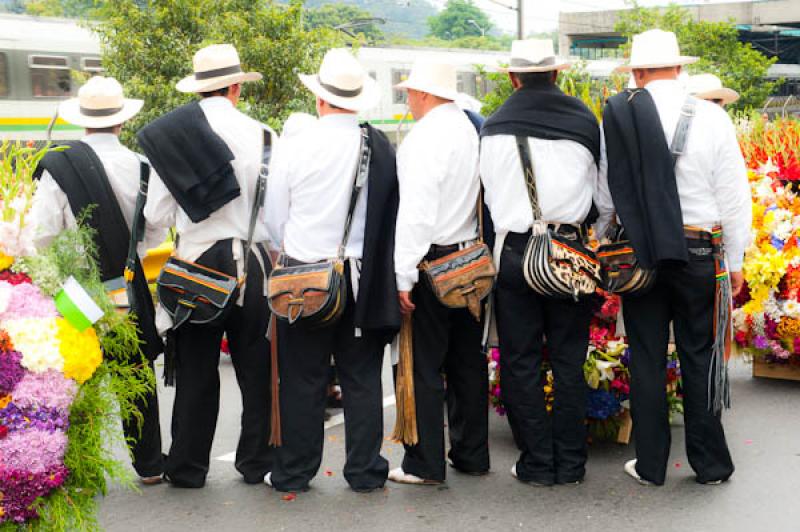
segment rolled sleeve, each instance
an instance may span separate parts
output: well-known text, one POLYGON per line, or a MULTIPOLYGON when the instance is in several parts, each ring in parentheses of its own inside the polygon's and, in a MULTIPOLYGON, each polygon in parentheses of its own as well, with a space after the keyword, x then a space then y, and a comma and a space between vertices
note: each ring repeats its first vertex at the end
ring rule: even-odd
POLYGON ((39 249, 46 247, 52 242, 54 238, 64 230, 75 225, 74 218, 71 212, 66 194, 60 188, 49 172, 45 171, 42 175, 33 198, 28 221, 35 227, 34 245, 39 249))

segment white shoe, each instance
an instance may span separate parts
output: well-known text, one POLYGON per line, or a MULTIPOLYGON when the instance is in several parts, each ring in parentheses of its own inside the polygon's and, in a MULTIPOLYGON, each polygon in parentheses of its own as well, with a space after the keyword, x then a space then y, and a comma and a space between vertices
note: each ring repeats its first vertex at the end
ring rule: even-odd
POLYGON ((265 475, 264 479, 264 483, 268 486, 272 488, 273 486, 271 479, 271 472, 269 472, 265 475))
POLYGON ((411 474, 405 473, 401 467, 399 467, 390 471, 388 475, 388 479, 397 483, 417 485, 437 485, 443 483, 440 481, 423 479, 417 476, 411 474))
POLYGON ((515 463, 511 468, 510 472, 512 476, 516 479, 518 479, 517 471, 517 467, 515 463))
POLYGON ((642 478, 638 473, 636 469, 637 460, 633 459, 625 463, 624 467, 624 471, 642 485, 649 486, 653 486, 656 485, 652 482, 642 478))

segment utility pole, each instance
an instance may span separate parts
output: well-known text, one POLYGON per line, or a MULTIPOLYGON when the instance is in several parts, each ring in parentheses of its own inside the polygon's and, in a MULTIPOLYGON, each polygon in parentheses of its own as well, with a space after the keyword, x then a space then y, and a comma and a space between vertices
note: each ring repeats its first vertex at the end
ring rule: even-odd
POLYGON ((517 15, 517 39, 521 40, 525 38, 524 31, 524 16, 523 12, 524 0, 518 0, 517 15))

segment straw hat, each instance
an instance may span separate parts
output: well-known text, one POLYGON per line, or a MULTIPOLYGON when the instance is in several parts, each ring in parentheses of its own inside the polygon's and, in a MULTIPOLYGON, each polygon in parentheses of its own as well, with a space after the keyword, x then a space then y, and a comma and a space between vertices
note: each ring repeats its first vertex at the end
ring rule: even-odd
POLYGON ((378 104, 379 94, 377 82, 369 75, 355 57, 345 49, 339 48, 329 50, 324 57, 318 74, 299 74, 300 80, 308 90, 323 100, 335 106, 352 111, 363 111, 378 104))
POLYGON ((446 100, 455 101, 460 97, 457 88, 457 75, 455 67, 451 64, 444 63, 427 60, 417 60, 413 65, 410 74, 406 80, 396 85, 395 88, 403 90, 415 90, 431 94, 446 100))
POLYGON ((532 73, 536 72, 559 71, 569 68, 570 62, 556 56, 554 49, 552 40, 548 39, 527 39, 525 40, 515 40, 512 42, 511 55, 508 67, 499 68, 500 71, 505 72, 532 73))
POLYGON ((124 98, 122 85, 115 79, 109 77, 95 76, 79 89, 77 98, 72 98, 61 103, 59 107, 59 116, 64 120, 72 124, 86 128, 99 129, 115 126, 126 122, 138 113, 143 106, 143 100, 131 99, 124 98))
POLYGON ((193 58, 194 73, 178 82, 176 86, 177 90, 188 93, 195 93, 212 92, 239 83, 262 80, 262 74, 255 72, 243 72, 238 53, 234 46, 227 44, 218 44, 203 48, 196 52, 193 58))
POLYGON ((653 29, 634 36, 632 45, 631 56, 628 63, 619 67, 618 71, 629 71, 637 69, 661 68, 686 65, 696 62, 698 58, 681 55, 675 33, 657 29, 653 29))
POLYGON ((735 90, 724 87, 720 79, 714 75, 708 73, 689 76, 686 86, 689 93, 700 99, 709 100, 721 100, 723 105, 727 105, 738 100, 740 96, 735 90))

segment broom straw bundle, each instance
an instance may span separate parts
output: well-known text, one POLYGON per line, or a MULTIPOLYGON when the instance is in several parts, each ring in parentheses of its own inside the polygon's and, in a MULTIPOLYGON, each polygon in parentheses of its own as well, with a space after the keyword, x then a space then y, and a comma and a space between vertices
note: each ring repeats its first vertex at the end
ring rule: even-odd
POLYGON ((412 319, 410 315, 403 315, 399 341, 399 362, 397 367, 396 386, 396 422, 392 438, 396 441, 415 446, 419 441, 417 427, 413 371, 413 354, 412 319))

